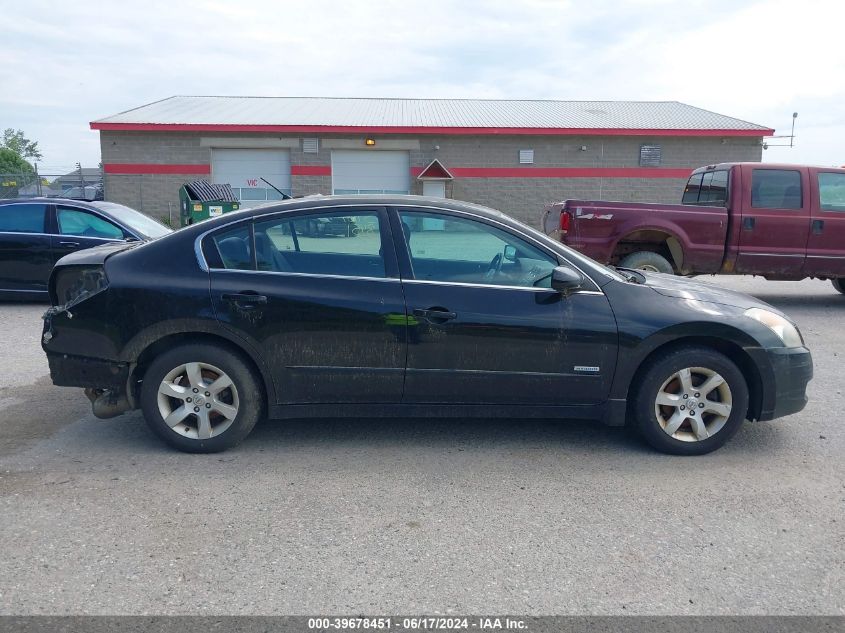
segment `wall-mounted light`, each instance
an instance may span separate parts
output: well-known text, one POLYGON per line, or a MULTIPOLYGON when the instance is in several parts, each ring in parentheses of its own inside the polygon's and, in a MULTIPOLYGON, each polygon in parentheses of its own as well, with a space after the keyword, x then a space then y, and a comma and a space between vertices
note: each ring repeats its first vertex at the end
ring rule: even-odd
POLYGON ((588 149, 586 145, 582 145, 581 147, 580 145, 580 151, 587 151, 587 149, 588 149))
POLYGON ((375 139, 371 138, 366 138, 365 141, 365 145, 368 146, 374 146, 377 144, 376 143, 375 139))

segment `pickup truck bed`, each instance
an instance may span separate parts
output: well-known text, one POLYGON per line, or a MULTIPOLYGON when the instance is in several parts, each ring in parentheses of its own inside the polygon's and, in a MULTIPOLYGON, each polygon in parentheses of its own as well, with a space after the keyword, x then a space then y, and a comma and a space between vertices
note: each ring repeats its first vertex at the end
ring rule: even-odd
POLYGON ((721 207, 622 202, 568 200, 550 207, 544 221, 546 233, 553 235, 568 245, 599 261, 616 264, 626 255, 643 250, 644 244, 651 244, 671 262, 680 262, 676 269, 679 274, 702 273, 716 273, 722 269, 729 226, 729 215, 726 208, 721 207), (572 214, 571 228, 565 236, 560 233, 560 214, 564 207, 572 214), (693 248, 680 248, 686 244, 693 248))

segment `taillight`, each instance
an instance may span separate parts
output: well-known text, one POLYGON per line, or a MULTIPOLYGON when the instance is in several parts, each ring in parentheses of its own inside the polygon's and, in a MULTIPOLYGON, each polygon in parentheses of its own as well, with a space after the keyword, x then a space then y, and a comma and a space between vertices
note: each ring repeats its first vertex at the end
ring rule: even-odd
POLYGON ((571 214, 567 211, 562 211, 560 215, 560 230, 562 234, 566 234, 569 231, 571 223, 571 214))

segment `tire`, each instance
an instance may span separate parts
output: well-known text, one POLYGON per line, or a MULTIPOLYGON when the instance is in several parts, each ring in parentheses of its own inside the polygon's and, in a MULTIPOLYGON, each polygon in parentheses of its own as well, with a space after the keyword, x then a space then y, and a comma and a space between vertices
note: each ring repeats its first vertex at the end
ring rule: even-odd
POLYGON ((147 424, 166 443, 179 450, 192 453, 211 453, 223 451, 238 444, 251 432, 264 410, 264 394, 253 371, 240 356, 225 348, 209 344, 191 344, 174 348, 157 357, 145 372, 141 390, 140 404, 147 424))
POLYGON ((672 264, 665 258, 657 253, 646 251, 641 251, 635 253, 629 254, 620 261, 619 266, 621 267, 642 270, 649 272, 657 272, 669 274, 674 274, 674 270, 672 264))
POLYGON ((845 278, 839 278, 831 280, 833 285, 835 289, 841 293, 845 294, 845 278))
POLYGON ((635 425, 642 437, 654 448, 665 453, 677 455, 702 455, 718 449, 738 431, 747 414, 749 399, 748 387, 743 374, 733 362, 721 353, 705 347, 687 346, 672 351, 647 362, 633 387, 634 395, 630 411, 635 425))

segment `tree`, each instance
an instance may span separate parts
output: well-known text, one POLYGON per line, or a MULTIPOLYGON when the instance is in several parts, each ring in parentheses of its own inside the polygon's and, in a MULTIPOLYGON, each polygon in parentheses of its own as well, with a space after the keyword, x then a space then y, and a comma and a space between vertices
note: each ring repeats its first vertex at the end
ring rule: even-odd
POLYGON ((0 148, 0 174, 34 174, 34 169, 32 165, 11 149, 4 148, 0 148))
POLYGON ((10 150, 23 159, 31 159, 40 160, 42 156, 37 143, 26 138, 22 130, 16 130, 8 128, 4 130, 0 147, 10 150))
POLYGON ((5 148, 0 148, 0 198, 17 197, 19 189, 27 186, 35 180, 35 172, 33 166, 12 150, 5 148))

